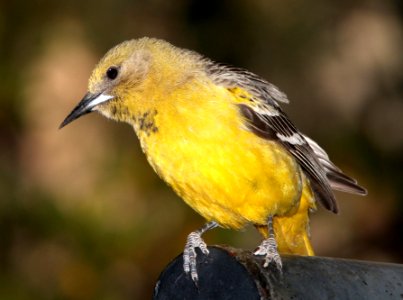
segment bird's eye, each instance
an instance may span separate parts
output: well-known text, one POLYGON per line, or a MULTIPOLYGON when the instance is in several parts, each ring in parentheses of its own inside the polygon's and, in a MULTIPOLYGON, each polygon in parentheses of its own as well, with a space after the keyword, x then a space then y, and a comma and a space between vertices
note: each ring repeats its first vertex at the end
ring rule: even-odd
POLYGON ((108 79, 113 80, 118 76, 118 68, 116 67, 109 67, 107 71, 106 70, 106 75, 108 79))

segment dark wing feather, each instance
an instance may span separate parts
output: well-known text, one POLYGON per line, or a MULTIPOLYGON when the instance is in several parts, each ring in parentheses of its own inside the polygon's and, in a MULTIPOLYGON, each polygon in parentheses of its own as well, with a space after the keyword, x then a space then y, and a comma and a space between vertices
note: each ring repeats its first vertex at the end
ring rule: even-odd
POLYGON ((358 184, 356 180, 350 177, 345 174, 335 165, 331 162, 326 152, 313 140, 306 136, 304 136, 307 141, 317 157, 324 168, 331 187, 336 190, 337 190, 354 194, 362 195, 366 195, 367 193, 366 189, 365 189, 358 184))

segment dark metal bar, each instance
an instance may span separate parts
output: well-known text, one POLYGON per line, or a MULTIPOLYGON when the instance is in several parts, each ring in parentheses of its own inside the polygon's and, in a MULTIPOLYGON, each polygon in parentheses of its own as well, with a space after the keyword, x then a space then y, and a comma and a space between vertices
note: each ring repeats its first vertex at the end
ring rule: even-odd
POLYGON ((318 257, 283 256, 283 270, 281 274, 273 267, 263 268, 263 258, 254 256, 250 251, 241 250, 228 247, 209 247, 210 253, 207 257, 198 251, 197 263, 199 278, 198 286, 184 273, 182 255, 180 255, 170 263, 162 273, 156 285, 153 299, 157 300, 168 299, 307 299, 403 299, 403 265, 318 257))

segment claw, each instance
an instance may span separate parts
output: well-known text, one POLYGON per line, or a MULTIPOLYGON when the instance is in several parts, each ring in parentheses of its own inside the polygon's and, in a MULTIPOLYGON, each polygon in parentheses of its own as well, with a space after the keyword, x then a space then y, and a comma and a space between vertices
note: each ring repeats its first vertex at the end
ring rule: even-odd
POLYGON ((277 243, 275 239, 275 236, 273 226, 273 216, 270 216, 268 220, 268 224, 267 225, 268 227, 269 237, 264 240, 263 241, 258 248, 254 253, 256 255, 260 255, 265 256, 265 261, 263 267, 268 267, 270 263, 274 263, 277 269, 281 272, 282 270, 282 262, 277 247, 277 243))
POLYGON ((258 248, 254 253, 256 255, 264 255, 265 257, 264 268, 268 267, 270 263, 274 263, 277 269, 280 271, 282 270, 282 263, 281 258, 277 250, 277 244, 274 238, 270 236, 270 238, 264 240, 258 248))
POLYGON ((196 266, 197 261, 196 259, 197 257, 196 248, 199 248, 203 254, 208 255, 209 251, 206 244, 201 237, 202 234, 207 231, 218 226, 216 222, 210 222, 200 229, 200 230, 192 232, 188 235, 183 254, 183 265, 185 273, 188 274, 190 273, 191 278, 197 286, 198 281, 197 264, 196 266))
POLYGON ((195 283, 198 281, 198 277, 196 263, 196 256, 197 258, 196 248, 199 248, 203 254, 208 255, 209 253, 208 249, 206 244, 201 237, 201 234, 198 232, 193 232, 188 235, 187 240, 183 254, 184 268, 185 273, 190 274, 191 278, 195 283))

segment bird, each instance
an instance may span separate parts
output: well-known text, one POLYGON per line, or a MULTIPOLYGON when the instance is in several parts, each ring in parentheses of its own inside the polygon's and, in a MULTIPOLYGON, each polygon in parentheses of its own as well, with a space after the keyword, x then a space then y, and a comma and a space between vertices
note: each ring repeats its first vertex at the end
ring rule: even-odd
POLYGON ((310 241, 309 224, 310 213, 316 210, 318 203, 331 212, 338 213, 338 208, 333 190, 366 196, 367 191, 335 165, 324 150, 313 140, 299 131, 280 106, 290 102, 284 92, 261 77, 247 70, 216 62, 194 51, 177 47, 162 39, 143 37, 122 42, 108 51, 95 67, 89 79, 87 93, 61 123, 60 128, 88 113, 97 112, 106 117, 132 126, 140 142, 141 148, 154 171, 192 208, 207 221, 203 226, 188 235, 183 252, 183 269, 194 282, 198 283, 197 260, 197 247, 204 256, 210 252, 202 236, 205 232, 217 227, 239 230, 248 225, 254 225, 262 236, 262 241, 253 254, 263 257, 264 267, 271 265, 281 271, 282 267, 281 254, 315 255, 310 241))

